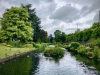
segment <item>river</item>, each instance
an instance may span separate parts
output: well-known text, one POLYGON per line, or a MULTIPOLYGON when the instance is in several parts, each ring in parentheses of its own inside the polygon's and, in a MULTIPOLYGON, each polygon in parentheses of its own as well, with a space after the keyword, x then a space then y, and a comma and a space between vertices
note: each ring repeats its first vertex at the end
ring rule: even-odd
POLYGON ((27 55, 25 55, 19 58, 11 60, 12 61, 7 62, 0 66, 0 75, 100 75, 100 63, 93 60, 90 60, 86 58, 79 55, 76 55, 72 53, 70 53, 66 51, 64 57, 58 60, 57 59, 53 59, 50 57, 46 57, 41 53, 38 54, 34 52, 27 55))

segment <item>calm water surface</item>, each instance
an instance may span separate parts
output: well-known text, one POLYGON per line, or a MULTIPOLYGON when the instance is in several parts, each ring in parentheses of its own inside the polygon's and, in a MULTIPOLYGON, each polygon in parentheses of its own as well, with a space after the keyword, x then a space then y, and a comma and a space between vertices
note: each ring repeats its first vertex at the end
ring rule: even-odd
POLYGON ((92 60, 90 60, 86 58, 79 55, 75 55, 72 53, 70 53, 66 51, 66 52, 63 58, 59 59, 60 60, 49 58, 51 57, 47 57, 43 56, 43 54, 42 53, 38 54, 36 53, 32 53, 28 55, 26 55, 20 58, 17 58, 15 61, 15 59, 8 62, 1 66, 0 67, 0 75, 100 75, 99 70, 100 72, 100 63, 96 62, 92 60))

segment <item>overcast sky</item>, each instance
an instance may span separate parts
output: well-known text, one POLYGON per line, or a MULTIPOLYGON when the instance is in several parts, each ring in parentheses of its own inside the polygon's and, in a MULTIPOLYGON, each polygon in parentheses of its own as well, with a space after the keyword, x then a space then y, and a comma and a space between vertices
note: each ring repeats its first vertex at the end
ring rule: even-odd
POLYGON ((41 24, 42 28, 48 32, 48 34, 54 34, 52 33, 56 30, 60 30, 66 33, 67 34, 74 32, 77 28, 77 27, 82 30, 87 28, 91 27, 93 23, 98 21, 99 19, 100 2, 100 0, 0 0, 0 17, 2 17, 3 12, 4 14, 5 9, 10 8, 12 6, 20 6, 21 2, 23 4, 28 4, 28 3, 32 4, 33 7, 31 8, 36 8, 36 13, 39 18, 41 18, 41 24))

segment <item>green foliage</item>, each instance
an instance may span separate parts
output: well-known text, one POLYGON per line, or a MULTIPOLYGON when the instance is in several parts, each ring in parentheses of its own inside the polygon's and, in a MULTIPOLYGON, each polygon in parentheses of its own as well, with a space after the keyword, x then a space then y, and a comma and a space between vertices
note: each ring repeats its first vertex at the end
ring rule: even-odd
POLYGON ((92 26, 91 28, 93 29, 96 28, 100 27, 99 22, 95 22, 92 26))
POLYGON ((58 42, 65 42, 66 41, 66 37, 65 33, 60 31, 61 30, 56 30, 54 33, 55 37, 55 41, 58 42))
POLYGON ((79 47, 79 43, 77 42, 71 42, 70 47, 74 49, 74 50, 78 48, 79 47))
POLYGON ((42 47, 38 44, 36 43, 35 43, 33 43, 33 47, 38 48, 42 47))
POLYGON ((26 8, 28 11, 29 16, 28 21, 31 21, 31 25, 34 30, 33 36, 33 40, 34 42, 38 42, 39 37, 40 39, 41 31, 41 24, 40 26, 41 23, 40 18, 36 15, 35 8, 34 9, 30 9, 32 8, 32 5, 30 4, 25 5, 21 4, 22 9, 23 8, 26 8))
POLYGON ((100 37, 100 27, 99 27, 97 28, 96 28, 93 30, 92 37, 96 39, 100 37))
POLYGON ((62 49, 58 47, 53 47, 55 48, 51 47, 50 48, 46 48, 44 51, 44 55, 54 57, 63 57, 64 55, 64 50, 62 50, 62 49))
POLYGON ((93 58, 96 59, 100 59, 100 51, 99 47, 95 46, 94 49, 93 54, 93 58))
POLYGON ((48 40, 47 35, 48 37, 47 31, 44 31, 43 28, 40 32, 40 38, 41 42, 47 42, 48 40))
POLYGON ((83 41, 87 41, 91 38, 92 30, 91 29, 87 29, 83 31, 83 41))
POLYGON ((3 15, 3 18, 1 20, 1 24, 0 39, 2 39, 4 41, 16 40, 20 40, 21 42, 25 42, 29 40, 33 40, 32 39, 33 30, 31 26, 31 22, 28 21, 28 18, 29 16, 26 8, 14 7, 9 8, 11 9, 7 9, 3 15))
POLYGON ((60 42, 59 42, 57 43, 56 44, 57 47, 62 47, 64 45, 60 42))
POLYGON ((96 39, 100 37, 100 33, 99 35, 100 31, 100 27, 98 22, 97 22, 95 23, 94 23, 92 27, 88 29, 82 30, 84 31, 79 31, 72 34, 67 35, 66 38, 66 42, 72 42, 73 41, 82 42, 85 41, 83 42, 88 41, 92 38, 95 38, 96 39))
POLYGON ((68 49, 70 48, 69 45, 64 45, 63 48, 68 49))
POLYGON ((97 46, 99 46, 100 48, 100 38, 96 38, 98 39, 91 39, 89 43, 87 44, 92 47, 97 46))
POLYGON ((88 57, 93 57, 93 52, 88 51, 86 54, 88 57))
POLYGON ((80 32, 76 32, 74 36, 76 41, 82 41, 83 33, 81 30, 80 32))
POLYGON ((85 55, 89 52, 89 48, 85 47, 84 45, 80 45, 77 50, 78 52, 79 53, 85 55))
POLYGON ((33 46, 33 44, 25 44, 21 47, 28 47, 32 48, 33 46))
POLYGON ((66 36, 66 42, 70 42, 74 40, 74 34, 70 34, 66 36))
POLYGON ((25 44, 18 41, 10 41, 8 42, 7 43, 7 44, 13 46, 11 47, 16 47, 20 48, 25 44))

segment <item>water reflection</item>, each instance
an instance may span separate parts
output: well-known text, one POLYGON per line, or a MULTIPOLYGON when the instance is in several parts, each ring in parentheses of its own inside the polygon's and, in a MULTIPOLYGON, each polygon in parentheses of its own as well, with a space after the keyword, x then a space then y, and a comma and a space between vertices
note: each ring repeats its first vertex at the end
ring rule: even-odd
POLYGON ((71 52, 71 54, 72 56, 75 56, 77 61, 79 61, 79 62, 83 62, 87 68, 92 71, 92 72, 94 75, 100 75, 100 62, 96 61, 92 59, 88 59, 87 57, 83 56, 82 55, 76 54, 75 53, 71 52), (92 70, 93 70, 93 71, 92 70), (98 70, 98 71, 97 71, 98 70))
POLYGON ((37 67, 39 63, 39 57, 38 56, 34 56, 32 53, 28 55, 26 55, 15 60, 15 59, 8 62, 1 66, 0 71, 0 75, 32 75, 32 71, 33 72, 35 73, 35 70, 39 67, 37 67))
POLYGON ((42 53, 37 54, 36 52, 35 54, 35 52, 28 55, 28 56, 26 55, 20 58, 16 59, 16 61, 14 60, 8 62, 3 65, 0 69, 0 75, 100 75, 99 70, 100 72, 100 65, 99 63, 94 61, 95 60, 90 60, 86 58, 79 55, 76 55, 73 53, 70 54, 70 53, 66 51, 66 52, 63 58, 58 59, 58 58, 45 57, 42 53))

